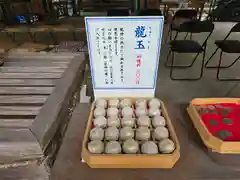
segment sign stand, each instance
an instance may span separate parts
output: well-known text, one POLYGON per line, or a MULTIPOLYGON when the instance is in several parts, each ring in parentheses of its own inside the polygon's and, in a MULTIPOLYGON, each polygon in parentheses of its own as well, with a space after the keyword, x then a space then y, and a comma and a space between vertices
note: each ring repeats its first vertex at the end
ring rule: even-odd
POLYGON ((93 87, 95 99, 103 97, 153 97, 155 92, 158 68, 164 21, 164 17, 160 16, 155 16, 151 17, 85 17, 85 24, 87 35, 89 53, 93 87))

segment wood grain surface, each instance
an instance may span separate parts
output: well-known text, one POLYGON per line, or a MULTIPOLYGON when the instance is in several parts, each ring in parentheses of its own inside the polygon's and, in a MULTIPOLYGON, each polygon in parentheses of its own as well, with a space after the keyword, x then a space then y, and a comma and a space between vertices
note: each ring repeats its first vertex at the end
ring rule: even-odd
POLYGON ((19 95, 25 95, 23 94, 30 95, 47 95, 51 94, 54 88, 55 87, 1 87, 0 90, 0 95, 8 95, 12 94, 19 95))
POLYGON ((41 108, 42 107, 30 106, 0 106, 0 117, 3 116, 17 116, 34 115, 38 115, 41 108))
POLYGON ((0 79, 24 79, 22 78, 27 79, 31 79, 29 78, 34 79, 57 79, 62 77, 62 73, 6 73, 0 72, 0 79))
POLYGON ((38 67, 34 66, 31 66, 27 67, 0 67, 0 72, 7 73, 13 73, 11 72, 16 73, 14 72, 21 73, 49 73, 49 72, 54 73, 60 73, 64 72, 65 68, 55 67, 50 67, 44 66, 38 67))
POLYGON ((22 59, 18 59, 12 58, 14 59, 6 59, 4 65, 4 66, 7 65, 5 66, 12 65, 24 65, 24 66, 41 65, 56 64, 56 65, 60 64, 64 64, 66 65, 70 63, 71 62, 70 60, 68 61, 60 59, 58 60, 55 59, 51 60, 52 59, 48 60, 39 60, 35 61, 37 60, 25 59, 26 60, 22 59))
POLYGON ((0 119, 0 128, 27 128, 33 123, 34 119, 21 119, 17 118, 15 119, 0 119))
POLYGON ((0 164, 9 162, 10 163, 12 159, 17 160, 26 160, 40 158, 42 157, 42 150, 40 149, 38 144, 32 133, 27 129, 16 129, 0 128, 0 142, 1 140, 0 147, 0 164))
POLYGON ((53 67, 60 68, 67 68, 69 63, 69 61, 48 61, 50 62, 46 61, 35 61, 28 60, 24 61, 6 61, 4 62, 4 66, 2 67, 21 67, 38 66, 36 67, 41 66, 53 67))
POLYGON ((55 83, 56 85, 58 79, 0 79, 0 86, 23 86, 27 87, 36 86, 55 86, 55 83))
POLYGON ((4 105, 19 104, 27 105, 30 104, 44 104, 44 103, 46 100, 48 96, 44 95, 40 96, 41 95, 32 95, 34 96, 29 95, 25 96, 27 95, 4 95, 6 96, 0 95, 0 105, 4 105))

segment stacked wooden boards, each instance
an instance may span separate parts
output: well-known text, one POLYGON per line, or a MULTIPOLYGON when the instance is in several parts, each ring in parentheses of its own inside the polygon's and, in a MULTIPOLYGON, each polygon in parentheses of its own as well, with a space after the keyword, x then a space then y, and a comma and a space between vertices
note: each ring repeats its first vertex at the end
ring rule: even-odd
POLYGON ((80 88, 82 82, 85 65, 84 58, 84 54, 77 55, 55 54, 24 53, 20 54, 11 54, 6 57, 4 65, 0 67, 0 170, 3 168, 9 168, 24 165, 28 162, 36 162, 40 165, 44 162, 47 167, 51 167, 53 163, 60 144, 73 109, 78 101, 80 88))

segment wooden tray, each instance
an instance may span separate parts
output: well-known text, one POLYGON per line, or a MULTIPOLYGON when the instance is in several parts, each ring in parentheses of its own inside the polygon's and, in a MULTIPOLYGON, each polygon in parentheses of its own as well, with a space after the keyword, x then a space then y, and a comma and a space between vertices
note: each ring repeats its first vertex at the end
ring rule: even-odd
POLYGON ((210 158, 216 163, 220 165, 235 166, 239 166, 240 164, 240 154, 225 154, 227 153, 222 154, 214 151, 214 150, 207 148, 207 153, 210 158))
POLYGON ((180 145, 174 129, 171 122, 166 109, 163 102, 161 102, 162 111, 162 115, 165 117, 166 121, 170 134, 171 139, 174 141, 176 148, 173 153, 169 154, 146 155, 146 154, 135 155, 129 154, 119 154, 115 155, 99 154, 93 154, 89 152, 87 148, 87 144, 89 141, 89 133, 91 129, 92 121, 94 106, 95 102, 93 102, 89 116, 88 121, 85 132, 84 137, 82 148, 82 157, 85 162, 92 168, 172 168, 179 158, 180 156, 180 145))
POLYGON ((240 103, 240 98, 200 98, 192 100, 187 110, 194 125, 201 137, 205 145, 210 149, 215 152, 225 154, 239 154, 240 152, 240 142, 236 141, 224 141, 212 135, 208 130, 202 121, 201 118, 194 105, 208 104, 221 103, 240 103))

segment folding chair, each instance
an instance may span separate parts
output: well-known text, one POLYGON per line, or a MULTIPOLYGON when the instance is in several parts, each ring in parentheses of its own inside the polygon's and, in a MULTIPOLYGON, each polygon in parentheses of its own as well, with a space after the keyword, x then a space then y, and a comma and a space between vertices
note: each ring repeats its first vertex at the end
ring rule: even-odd
POLYGON ((129 16, 130 15, 129 10, 130 9, 112 9, 107 11, 107 16, 129 16))
POLYGON ((160 9, 142 9, 138 11, 137 11, 132 14, 132 16, 162 16, 162 13, 160 9))
MULTIPOLYGON (((195 20, 197 19, 197 14, 198 14, 197 10, 191 9, 181 9, 177 11, 174 15, 169 26, 168 33, 166 40, 166 43, 170 34, 170 40, 172 40, 172 32, 175 31, 177 32, 174 38, 174 40, 175 40, 179 32, 179 29, 181 24, 188 21, 195 20)), ((188 32, 187 31, 185 38, 183 39, 186 39, 188 34, 188 32)), ((190 36, 190 40, 192 38, 191 34, 190 36)))
POLYGON ((228 54, 235 53, 240 53, 240 41, 238 40, 227 40, 227 39, 231 34, 232 33, 240 32, 240 23, 237 23, 236 25, 232 27, 232 28, 224 39, 225 40, 216 40, 215 43, 217 47, 213 54, 211 56, 205 64, 205 67, 208 68, 217 68, 217 79, 221 81, 239 81, 240 79, 224 78, 225 79, 220 78, 220 69, 227 68, 229 68, 233 66, 240 58, 240 56, 235 59, 230 65, 225 66, 221 66, 222 61, 222 57, 223 53, 230 53, 228 54), (220 58, 218 64, 218 66, 208 66, 209 63, 217 52, 219 48, 221 50, 220 54, 220 58))
POLYGON ((205 32, 209 33, 208 35, 202 44, 196 41, 192 40, 174 40, 170 41, 170 47, 166 62, 165 63, 165 67, 170 67, 170 76, 172 80, 200 80, 203 74, 204 61, 205 57, 207 43, 208 39, 211 35, 214 29, 214 24, 210 21, 201 21, 195 20, 193 21, 189 21, 184 23, 180 25, 179 32, 187 32, 195 34, 197 34, 205 32), (203 57, 202 59, 200 76, 199 76, 195 78, 177 78, 173 77, 173 69, 176 68, 190 68, 194 64, 197 59, 197 57, 202 53, 203 53, 203 57), (197 54, 191 63, 192 64, 181 66, 174 65, 174 53, 195 53, 197 54), (171 64, 169 65, 168 66, 169 56, 172 55, 171 64))

